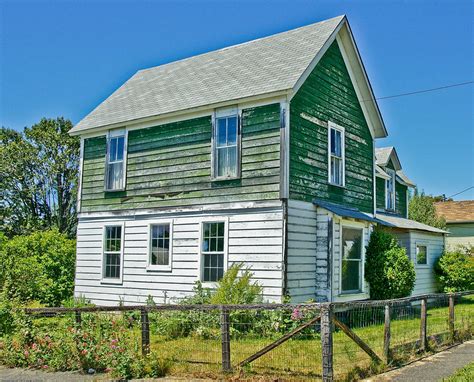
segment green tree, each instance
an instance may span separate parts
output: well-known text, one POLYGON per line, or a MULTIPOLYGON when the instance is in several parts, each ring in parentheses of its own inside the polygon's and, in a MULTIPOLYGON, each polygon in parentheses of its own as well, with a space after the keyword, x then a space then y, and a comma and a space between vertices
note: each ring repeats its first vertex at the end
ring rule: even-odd
POLYGON ((72 123, 64 118, 50 119, 43 118, 40 122, 30 127, 25 128, 23 133, 3 127, 0 134, 0 189, 3 202, 0 208, 0 224, 2 232, 9 236, 26 234, 39 229, 48 229, 54 227, 71 237, 75 235, 77 182, 78 178, 79 148, 80 144, 78 138, 69 136, 68 132, 72 127, 72 123))
POLYGON ((75 261, 75 240, 69 239, 55 229, 48 231, 39 231, 26 236, 17 236, 9 240, 0 240, 0 287, 3 296, 8 299, 17 299, 24 302, 35 300, 51 306, 57 306, 64 300, 71 297, 73 293, 75 261))
POLYGON ((437 216, 436 211, 434 204, 437 198, 424 194, 423 191, 420 195, 417 191, 410 201, 408 209, 408 218, 430 226, 435 227, 442 229, 446 228, 446 223, 444 218, 437 216))

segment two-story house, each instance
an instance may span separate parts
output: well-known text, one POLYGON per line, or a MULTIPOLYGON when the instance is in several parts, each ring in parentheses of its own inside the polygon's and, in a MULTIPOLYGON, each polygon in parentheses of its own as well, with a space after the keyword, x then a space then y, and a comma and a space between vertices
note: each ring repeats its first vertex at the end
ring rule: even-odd
MULTIPOLYGON (((75 294, 84 296, 98 304, 143 303, 151 295, 157 303, 169 302, 190 294, 197 280, 212 288, 231 264, 241 263, 250 268, 268 301, 279 301, 288 293, 293 301, 362 299, 369 295, 364 279, 364 251, 376 218, 379 171, 375 163, 375 139, 385 137, 387 133, 347 20, 342 16, 286 32, 148 69, 139 71, 72 129, 70 133, 81 137, 81 151, 75 294)), ((380 174, 390 178, 388 169, 380 174)))

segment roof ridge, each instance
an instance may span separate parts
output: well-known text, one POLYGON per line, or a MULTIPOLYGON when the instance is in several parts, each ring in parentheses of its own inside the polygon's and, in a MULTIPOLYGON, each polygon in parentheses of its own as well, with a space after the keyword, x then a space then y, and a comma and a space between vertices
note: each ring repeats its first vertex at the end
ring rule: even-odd
POLYGON ((223 51, 252 43, 270 38, 280 35, 292 32, 313 26, 322 24, 346 17, 344 13, 343 15, 336 16, 329 19, 321 20, 321 21, 305 25, 295 28, 279 32, 269 35, 257 38, 252 40, 246 41, 232 45, 227 46, 213 50, 201 53, 187 57, 157 65, 147 68, 139 69, 136 73, 144 72, 158 68, 167 66, 173 64, 175 64, 192 59, 223 51))

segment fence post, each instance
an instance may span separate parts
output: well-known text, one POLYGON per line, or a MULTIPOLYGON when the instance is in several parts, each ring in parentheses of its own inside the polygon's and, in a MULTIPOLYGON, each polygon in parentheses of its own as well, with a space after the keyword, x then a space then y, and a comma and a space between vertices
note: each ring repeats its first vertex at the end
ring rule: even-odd
POLYGON ((384 357, 387 364, 391 363, 390 362, 390 351, 391 329, 391 324, 390 307, 389 305, 385 305, 384 314, 385 318, 384 323, 384 357))
POLYGON ((143 355, 149 354, 150 348, 150 331, 149 324, 148 313, 146 309, 142 309, 141 312, 141 331, 142 347, 142 351, 143 355))
POLYGON ((230 345, 230 332, 229 311, 225 306, 221 306, 221 331, 222 353, 222 368, 223 372, 227 372, 231 371, 230 345))
POLYGON ((449 298, 449 317, 448 322, 450 337, 450 341, 454 343, 455 337, 455 319, 454 300, 454 295, 450 293, 449 298))
POLYGON ((427 349, 427 301, 424 297, 421 301, 420 332, 420 349, 425 352, 427 349))
POLYGON ((333 318, 333 305, 330 303, 326 303, 321 305, 321 332, 322 354, 322 378, 323 382, 333 382, 333 338, 332 334, 333 318))
POLYGON ((82 321, 81 312, 77 310, 75 312, 75 317, 76 325, 79 326, 81 325, 82 321))

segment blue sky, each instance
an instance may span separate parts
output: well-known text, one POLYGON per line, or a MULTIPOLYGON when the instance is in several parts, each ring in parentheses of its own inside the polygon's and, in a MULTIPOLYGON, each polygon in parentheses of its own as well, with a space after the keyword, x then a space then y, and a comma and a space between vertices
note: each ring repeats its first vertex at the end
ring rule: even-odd
MULTIPOLYGON (((20 129, 36 122, 42 117, 64 116, 76 123, 139 69, 161 64, 211 50, 265 36, 342 14, 348 17, 376 96, 380 97, 474 80, 474 35, 473 30, 474 6, 472 1, 378 1, 297 1, 91 1, 44 1, 0 0, 0 125, 20 129)), ((378 146, 392 145, 396 147, 406 173, 427 193, 451 195, 474 185, 474 84, 440 91, 378 101, 390 136, 378 142, 378 146)), ((454 199, 474 199, 474 189, 459 195, 454 199)))

